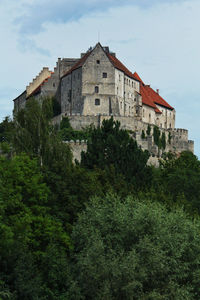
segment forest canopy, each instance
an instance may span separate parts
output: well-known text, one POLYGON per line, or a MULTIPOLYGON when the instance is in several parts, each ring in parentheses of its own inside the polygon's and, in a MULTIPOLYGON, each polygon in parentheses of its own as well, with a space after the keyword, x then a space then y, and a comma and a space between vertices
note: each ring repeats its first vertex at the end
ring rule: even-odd
POLYGON ((104 121, 100 128, 92 126, 79 131, 73 129, 68 119, 64 119, 59 126, 53 126, 51 119, 55 113, 55 106, 50 97, 39 101, 33 98, 28 100, 26 107, 15 115, 13 119, 6 117, 0 124, 0 299, 34 299, 71 299, 199 299, 200 249, 199 229, 200 199, 200 163, 197 157, 189 152, 182 152, 178 158, 171 153, 167 153, 157 169, 147 165, 149 153, 139 148, 135 140, 113 118, 104 121), (62 140, 79 139, 87 140, 87 152, 83 153, 80 162, 74 163, 69 145, 62 140))

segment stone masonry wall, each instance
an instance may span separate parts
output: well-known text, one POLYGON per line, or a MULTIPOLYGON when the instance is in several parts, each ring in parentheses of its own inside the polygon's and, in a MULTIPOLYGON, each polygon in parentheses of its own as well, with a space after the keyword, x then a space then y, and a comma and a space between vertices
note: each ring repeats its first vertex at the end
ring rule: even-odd
POLYGON ((115 91, 115 69, 105 53, 102 49, 100 45, 97 45, 90 56, 87 59, 82 68, 82 95, 84 98, 84 104, 83 115, 88 115, 103 114, 110 115, 111 113, 115 113, 119 114, 119 106, 116 102, 115 91))
MULTIPOLYGON (((163 128, 159 128, 160 132, 165 132, 166 140, 167 145, 165 150, 158 149, 157 145, 154 144, 153 137, 153 129, 154 125, 150 125, 151 129, 151 135, 142 140, 141 134, 144 129, 145 136, 149 124, 136 119, 132 117, 113 116, 114 120, 120 122, 121 128, 129 130, 132 135, 136 140, 143 150, 148 150, 154 156, 161 156, 163 152, 167 152, 171 151, 174 152, 179 153, 183 151, 190 151, 194 152, 194 141, 188 141, 188 131, 183 129, 167 130, 163 128), (171 143, 168 142, 169 136, 169 131, 171 136, 171 143)), ((81 130, 83 128, 92 124, 96 127, 101 126, 104 119, 109 119, 111 116, 104 116, 98 115, 94 116, 90 116, 72 115, 73 116, 68 116, 72 127, 77 130, 81 130)), ((54 123, 59 123, 60 120, 57 116, 57 119, 54 118, 54 123)))

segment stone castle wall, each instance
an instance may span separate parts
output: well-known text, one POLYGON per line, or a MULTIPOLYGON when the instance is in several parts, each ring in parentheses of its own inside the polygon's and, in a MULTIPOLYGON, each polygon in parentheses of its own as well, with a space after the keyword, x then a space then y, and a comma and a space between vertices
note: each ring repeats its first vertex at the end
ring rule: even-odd
MULTIPOLYGON (((169 129, 167 130, 163 128, 159 128, 161 135, 164 131, 166 139, 166 148, 163 150, 159 149, 157 145, 155 145, 153 135, 153 130, 154 126, 131 117, 113 116, 113 119, 120 122, 122 130, 123 129, 129 130, 131 135, 137 142, 140 147, 144 150, 148 150, 153 157, 161 157, 164 151, 165 153, 170 151, 178 154, 184 151, 189 151, 194 152, 194 142, 189 140, 188 139, 188 131, 184 129, 169 129), (148 137, 146 133, 148 126, 150 125, 151 129, 151 133, 148 137), (142 131, 144 131, 146 137, 142 139, 142 131)), ((77 114, 71 115, 73 116, 68 116, 71 126, 76 130, 80 130, 92 124, 96 127, 101 126, 103 121, 108 119, 112 116, 104 116, 100 115, 92 116, 84 116, 77 114)), ((53 124, 59 124, 63 116, 59 116, 53 119, 53 124)))

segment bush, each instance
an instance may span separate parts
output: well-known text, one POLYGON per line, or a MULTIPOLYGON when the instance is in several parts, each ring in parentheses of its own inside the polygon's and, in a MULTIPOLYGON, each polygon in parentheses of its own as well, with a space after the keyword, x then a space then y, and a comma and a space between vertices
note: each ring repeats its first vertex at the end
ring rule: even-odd
POLYGON ((105 199, 97 198, 93 198, 91 202, 80 216, 78 221, 74 228, 72 236, 76 251, 74 255, 74 274, 84 299, 186 299, 199 299, 200 295, 199 279, 200 271, 199 261, 200 259, 200 251, 199 232, 200 226, 199 221, 195 223, 191 220, 180 210, 169 213, 165 207, 157 203, 150 203, 140 202, 130 197, 123 201, 115 196, 109 195, 105 199))

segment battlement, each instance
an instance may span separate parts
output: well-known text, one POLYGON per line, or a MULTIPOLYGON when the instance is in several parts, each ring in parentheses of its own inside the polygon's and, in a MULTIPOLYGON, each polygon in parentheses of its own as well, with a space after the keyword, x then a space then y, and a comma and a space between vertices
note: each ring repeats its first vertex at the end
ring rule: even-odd
POLYGON ((179 134, 188 134, 188 130, 180 128, 176 128, 171 131, 178 133, 179 134))

